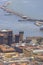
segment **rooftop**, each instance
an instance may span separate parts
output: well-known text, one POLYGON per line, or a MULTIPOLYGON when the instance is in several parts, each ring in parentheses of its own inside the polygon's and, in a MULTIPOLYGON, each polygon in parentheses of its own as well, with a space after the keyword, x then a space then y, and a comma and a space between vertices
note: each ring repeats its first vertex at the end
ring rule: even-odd
POLYGON ((15 49, 11 47, 2 45, 0 45, 0 50, 1 48, 2 52, 11 52, 15 51, 15 49))
POLYGON ((9 32, 13 30, 4 29, 2 30, 0 30, 0 32, 9 32))

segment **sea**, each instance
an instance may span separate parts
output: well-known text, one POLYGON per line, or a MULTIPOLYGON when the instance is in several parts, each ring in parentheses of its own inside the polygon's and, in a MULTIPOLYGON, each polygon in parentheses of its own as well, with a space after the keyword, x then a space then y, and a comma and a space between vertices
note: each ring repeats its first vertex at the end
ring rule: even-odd
MULTIPOLYGON (((14 15, 14 14, 10 14, 2 9, 0 9, 0 31, 1 29, 10 29, 13 30, 13 32, 14 34, 19 34, 19 31, 24 31, 24 37, 27 37, 27 36, 32 37, 32 36, 42 36, 43 37, 43 31, 40 30, 40 28, 41 26, 37 26, 34 24, 35 22, 34 21, 33 22, 31 21, 31 22, 30 21, 22 21, 21 22, 19 20, 22 20, 22 18, 19 17, 20 16, 14 15)), ((23 14, 23 15, 33 18, 33 19, 43 19, 43 0, 0 0, 0 6, 4 5, 7 2, 9 1, 11 3, 5 7, 11 9, 11 10, 20 13, 20 14, 23 14)), ((43 25, 42 26, 43 26, 43 25)))

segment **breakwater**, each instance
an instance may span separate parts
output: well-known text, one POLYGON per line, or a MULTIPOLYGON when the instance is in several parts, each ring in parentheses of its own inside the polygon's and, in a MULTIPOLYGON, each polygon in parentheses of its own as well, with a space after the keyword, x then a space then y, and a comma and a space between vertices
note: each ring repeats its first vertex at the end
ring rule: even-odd
POLYGON ((14 11, 2 6, 0 6, 0 8, 7 12, 8 13, 16 15, 22 18, 23 15, 24 17, 24 15, 14 11))
MULTIPOLYGON (((1 6, 0 7, 0 8, 7 12, 8 13, 10 13, 20 17, 25 21, 25 20, 28 21, 38 21, 43 22, 43 20, 39 19, 33 19, 30 17, 24 15, 20 13, 14 11, 5 7, 1 6)), ((21 21, 22 21, 22 20, 21 19, 21 21)))
POLYGON ((43 20, 39 19, 27 19, 27 21, 38 21, 43 22, 43 20))

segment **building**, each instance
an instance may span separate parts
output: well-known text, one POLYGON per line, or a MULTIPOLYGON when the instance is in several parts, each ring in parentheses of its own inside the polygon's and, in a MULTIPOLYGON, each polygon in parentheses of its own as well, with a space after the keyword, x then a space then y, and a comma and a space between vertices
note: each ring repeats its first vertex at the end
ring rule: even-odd
POLYGON ((20 33, 19 31, 20 41, 23 41, 23 36, 24 32, 22 30, 20 33))
POLYGON ((39 37, 41 36, 37 37, 26 37, 26 40, 34 40, 32 39, 37 40, 43 38, 43 37, 39 37))
POLYGON ((3 40, 4 36, 3 34, 0 34, 0 44, 3 44, 4 38, 3 40))
POLYGON ((30 44, 33 45, 41 44, 41 40, 43 40, 43 37, 26 37, 26 42, 32 43, 30 44))
POLYGON ((18 47, 15 47, 13 48, 17 51, 15 52, 22 53, 23 53, 23 50, 18 47))
POLYGON ((19 57, 19 53, 17 52, 13 52, 9 53, 3 53, 4 58, 9 58, 7 59, 11 58, 15 58, 19 57))
MULTIPOLYGON (((12 44, 13 33, 12 30, 0 30, 0 34, 3 35, 1 34, 5 35, 3 37, 3 44, 7 44, 8 45, 12 44)), ((0 40, 1 40, 1 39, 0 38, 0 40)))
POLYGON ((19 43, 19 35, 17 33, 15 36, 15 43, 19 43))
POLYGON ((3 53, 14 52, 15 50, 15 49, 7 45, 0 45, 0 47, 1 51, 0 52, 2 51, 3 53))
POLYGON ((4 63, 0 62, 0 65, 4 65, 4 63))
POLYGON ((3 56, 6 61, 5 57, 6 58, 10 58, 14 57, 14 58, 19 56, 19 55, 18 51, 17 53, 15 49, 10 46, 6 45, 0 45, 0 50, 1 48, 0 55, 1 56, 3 56))
POLYGON ((32 50, 28 49, 30 50, 26 49, 23 49, 24 56, 27 57, 31 57, 33 54, 32 50))

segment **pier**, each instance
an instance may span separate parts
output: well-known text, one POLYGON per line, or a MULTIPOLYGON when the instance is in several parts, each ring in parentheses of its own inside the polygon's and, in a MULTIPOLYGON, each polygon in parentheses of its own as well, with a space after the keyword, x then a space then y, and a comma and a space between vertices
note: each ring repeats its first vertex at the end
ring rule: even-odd
MULTIPOLYGON (((7 12, 8 13, 13 14, 20 17, 21 18, 25 21, 25 20, 28 21, 36 21, 43 22, 43 20, 39 19, 33 19, 30 17, 24 15, 20 13, 14 11, 5 7, 1 6, 0 7, 0 8, 7 12)), ((20 21, 22 21, 21 19, 20 21)))

